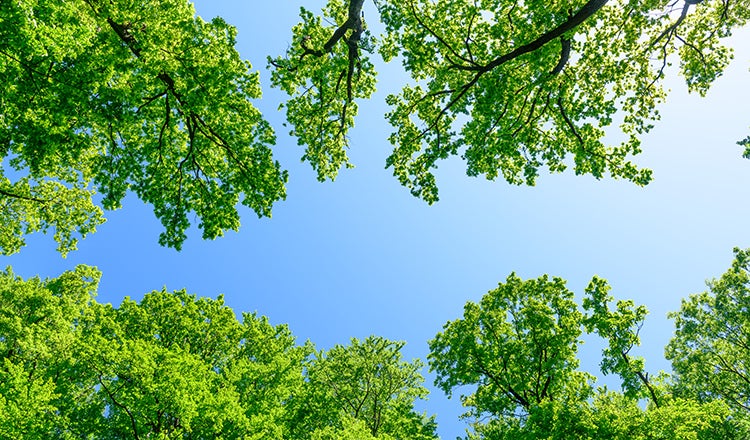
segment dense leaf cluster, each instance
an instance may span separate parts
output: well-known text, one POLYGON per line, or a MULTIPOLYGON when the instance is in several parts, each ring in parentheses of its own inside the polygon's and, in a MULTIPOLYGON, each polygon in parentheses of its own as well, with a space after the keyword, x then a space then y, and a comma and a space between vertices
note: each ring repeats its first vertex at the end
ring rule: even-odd
POLYGON ((184 291, 147 293, 139 303, 126 297, 118 309, 95 301, 99 272, 83 265, 53 280, 19 279, 9 269, 0 274, 0 438, 91 439, 173 438, 190 439, 284 438, 435 439, 435 421, 412 408, 415 400, 426 395, 419 361, 407 362, 401 356, 402 343, 374 337, 317 353, 311 343, 298 345, 286 325, 272 326, 265 317, 244 313, 240 322, 222 299, 199 298, 184 291))
MULTIPOLYGON (((314 118, 326 118, 330 123, 353 113, 345 110, 357 96, 341 94, 336 104, 322 94, 345 82, 350 87, 370 87, 374 73, 364 53, 378 51, 386 62, 398 57, 413 81, 386 99, 391 109, 386 116, 394 130, 389 139, 395 149, 385 162, 404 187, 431 204, 439 199, 434 171, 440 161, 459 154, 466 162, 468 176, 502 177, 511 184, 534 184, 541 170, 560 172, 571 166, 577 174, 623 178, 645 186, 651 179, 651 170, 639 169, 630 159, 641 151, 641 137, 659 117, 657 107, 667 96, 662 84, 675 57, 690 90, 704 95, 731 59, 731 50, 720 42, 750 18, 750 3, 746 0, 733 1, 717 0, 674 2, 647 0, 612 1, 602 0, 570 0, 537 2, 426 0, 374 1, 385 32, 380 38, 368 38, 356 53, 328 38, 340 31, 357 32, 347 25, 347 4, 341 0, 329 0, 323 14, 341 27, 321 28, 321 19, 302 9, 302 22, 293 29, 293 43, 284 62, 277 58, 274 84, 292 95, 286 113, 295 135, 314 118), (368 65, 363 76, 341 78, 348 60, 368 65), (613 145, 606 138, 606 128, 618 123, 624 141, 613 145), (314 46, 325 57, 304 59, 314 46), (296 104, 301 98, 310 104, 302 108, 296 104), (277 78, 294 78, 295 87, 289 87, 291 81, 277 78)), ((305 158, 319 171, 331 167, 328 178, 345 162, 307 154, 305 158)), ((300 136, 299 141, 313 150, 323 148, 331 154, 341 149, 319 139, 300 136)), ((348 127, 354 124, 348 122, 339 129, 342 141, 348 127)), ((363 1, 349 1, 350 7, 363 1)))
POLYGON ((19 179, 15 181, 0 167, 0 218, 5 226, 0 231, 0 253, 9 254, 19 251, 25 234, 53 227, 62 254, 76 248, 76 239, 93 231, 103 220, 101 209, 91 201, 95 191, 102 194, 101 207, 116 209, 129 190, 151 205, 165 228, 159 243, 179 248, 189 225, 188 213, 196 213, 204 238, 214 238, 239 227, 238 202, 248 206, 260 216, 270 216, 272 203, 285 197, 286 174, 272 158, 270 146, 275 142, 274 132, 251 102, 261 94, 258 74, 235 52, 235 29, 219 18, 207 23, 195 15, 193 5, 183 0, 169 0, 144 3, 132 2, 21 0, 5 3, 0 11, 0 82, 7 86, 0 89, 0 157, 19 179))
POLYGON ((644 359, 633 354, 640 342, 640 333, 647 311, 628 300, 620 300, 612 307, 613 298, 606 280, 594 277, 586 289, 581 311, 561 279, 544 277, 525 281, 512 274, 494 290, 487 293, 479 303, 467 302, 462 318, 445 324, 443 330, 430 343, 429 367, 437 373, 436 385, 450 395, 455 388, 474 391, 460 396, 471 423, 468 439, 549 439, 553 438, 600 439, 743 439, 750 435, 746 375, 750 352, 746 346, 750 319, 744 303, 748 301, 747 252, 738 251, 738 259, 724 280, 736 273, 738 265, 745 265, 743 275, 730 281, 733 291, 743 291, 723 304, 732 316, 719 316, 707 306, 700 318, 701 327, 686 333, 686 321, 697 322, 692 304, 717 302, 724 294, 716 287, 723 282, 710 284, 711 292, 691 297, 676 314, 678 334, 670 343, 668 357, 673 360, 676 374, 672 376, 663 372, 653 376, 646 371, 644 359), (595 384, 595 376, 579 368, 577 352, 585 333, 598 335, 606 341, 599 367, 602 373, 619 376, 621 383, 619 392, 595 384), (738 337, 729 340, 707 328, 735 328, 738 337))

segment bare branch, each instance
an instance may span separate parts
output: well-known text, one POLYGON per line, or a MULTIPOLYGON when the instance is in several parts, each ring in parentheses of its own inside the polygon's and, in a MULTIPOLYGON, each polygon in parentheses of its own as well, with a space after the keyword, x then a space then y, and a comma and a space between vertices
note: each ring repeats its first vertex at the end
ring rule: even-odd
POLYGON ((679 25, 683 22, 687 15, 690 5, 698 3, 703 0, 692 3, 687 0, 685 0, 685 4, 678 19, 671 25, 666 29, 655 39, 649 44, 649 50, 658 42, 665 37, 671 38, 674 33, 679 25))

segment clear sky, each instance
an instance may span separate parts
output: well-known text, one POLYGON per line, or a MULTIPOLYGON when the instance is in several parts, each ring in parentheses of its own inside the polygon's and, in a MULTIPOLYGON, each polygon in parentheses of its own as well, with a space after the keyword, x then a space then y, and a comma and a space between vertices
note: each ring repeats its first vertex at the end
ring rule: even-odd
MULTIPOLYGON (((673 81, 668 104, 661 107, 662 119, 643 143, 644 152, 635 161, 655 171, 655 181, 643 189, 627 182, 562 175, 542 175, 533 189, 464 176, 464 164, 458 157, 444 162, 437 174, 442 200, 432 207, 412 197, 384 167, 390 130, 383 116, 385 94, 397 91, 404 80, 399 64, 380 66, 378 94, 360 106, 360 115, 351 136, 350 157, 357 167, 343 172, 335 183, 318 183, 308 165, 300 163, 301 149, 288 135, 277 107, 284 96, 266 87, 264 98, 256 103, 278 131, 277 157, 290 172, 287 200, 276 205, 272 219, 261 219, 244 209, 241 230, 216 241, 202 241, 194 228, 181 252, 158 247, 157 240, 161 227, 149 208, 132 196, 126 199, 122 210, 106 213, 109 220, 64 260, 56 252, 51 236, 33 236, 18 256, 0 257, 0 266, 12 265, 17 275, 53 277, 80 264, 97 265, 103 272, 99 301, 119 304, 124 296, 139 298, 146 292, 166 286, 170 290, 185 288, 204 297, 225 294, 226 303, 238 311, 256 311, 277 324, 287 323, 300 342, 310 338, 320 349, 373 334, 407 342, 405 357, 426 359, 428 342, 448 320, 460 318, 465 301, 477 300, 514 270, 525 279, 546 273, 569 280, 568 286, 579 294, 595 273, 609 280, 616 298, 632 298, 652 312, 641 332, 648 370, 669 369, 662 352, 674 328, 665 313, 679 308, 681 298, 704 289, 705 280, 722 274, 730 265, 733 246, 750 247, 750 165, 735 142, 750 134, 750 31, 735 36, 736 60, 705 98, 687 94, 683 82, 673 81)), ((300 4, 319 11, 323 0, 279 1, 199 0, 195 8, 205 20, 219 14, 239 29, 238 50, 258 68, 267 87, 266 55, 280 55, 288 45, 300 4)), ((436 415, 442 439, 452 439, 464 433, 460 404, 432 388, 432 377, 425 371, 432 394, 422 408, 436 415)), ((582 367, 597 374, 598 347, 593 342, 583 347, 582 367)), ((376 13, 367 8, 365 18, 375 22, 376 13)))

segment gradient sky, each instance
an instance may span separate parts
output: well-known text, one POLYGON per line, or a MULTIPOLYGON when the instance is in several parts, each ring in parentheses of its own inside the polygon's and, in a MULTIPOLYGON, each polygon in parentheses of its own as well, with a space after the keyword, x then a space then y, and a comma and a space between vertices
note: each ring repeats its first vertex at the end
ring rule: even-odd
MULTIPOLYGON (((655 181, 644 189, 627 182, 564 175, 542 175, 535 188, 521 187, 464 176, 464 163, 456 157, 441 164, 437 174, 442 200, 432 207, 412 197, 383 166, 391 147, 386 139, 391 130, 384 119, 386 93, 398 91, 405 77, 397 63, 380 67, 378 94, 360 105, 360 115, 351 136, 350 157, 357 168, 343 171, 335 183, 318 183, 308 165, 300 163, 301 149, 288 135, 277 107, 284 96, 268 88, 258 105, 279 133, 275 155, 290 172, 287 200, 276 204, 272 219, 259 219, 245 208, 240 231, 214 241, 202 241, 194 228, 181 252, 159 247, 156 240, 161 229, 150 208, 130 195, 121 210, 107 213, 108 221, 65 260, 58 255, 51 236, 31 236, 21 254, 0 258, 0 266, 11 265, 20 276, 54 277, 80 263, 98 266, 103 272, 99 301, 119 304, 124 296, 136 298, 153 289, 185 289, 202 296, 225 294, 226 303, 237 311, 256 311, 277 324, 287 323, 300 342, 310 338, 320 349, 373 334, 407 342, 405 357, 426 359, 428 342, 447 321, 460 317, 466 300, 476 301, 515 270, 522 278, 534 278, 545 273, 567 279, 569 288, 580 294, 595 273, 609 280, 616 298, 630 298, 648 307, 651 313, 641 333, 647 370, 669 369, 662 352, 674 328, 665 313, 678 309, 682 298, 705 289, 705 280, 722 274, 730 265, 733 247, 750 247, 750 202, 750 161, 743 159, 737 141, 750 134, 750 90, 747 70, 750 65, 750 32, 746 29, 733 38, 737 58, 704 99, 687 93, 683 82, 674 78, 668 104, 661 107, 662 119, 643 142, 644 151, 635 162, 655 171, 655 181)), ((281 54, 289 43, 300 4, 317 11, 324 1, 277 1, 199 0, 195 9, 206 20, 219 14, 239 29, 238 50, 258 68, 267 87, 266 56, 281 54)), ((460 404, 432 387, 433 376, 425 372, 432 394, 420 407, 436 415, 442 439, 452 439, 464 433, 460 404)), ((598 374, 598 344, 591 342, 582 347, 582 368, 598 374)), ((366 8, 365 18, 375 22, 376 12, 366 8)))

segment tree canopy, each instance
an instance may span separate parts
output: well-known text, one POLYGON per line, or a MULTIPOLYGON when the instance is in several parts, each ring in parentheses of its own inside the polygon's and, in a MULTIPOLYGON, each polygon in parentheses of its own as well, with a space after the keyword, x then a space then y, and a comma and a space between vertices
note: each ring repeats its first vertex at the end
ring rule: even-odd
MULTIPOLYGON (((624 178, 643 186, 651 180, 651 170, 640 168, 630 159, 641 151, 641 138, 659 117, 657 105, 667 97, 663 85, 670 63, 677 62, 690 90, 704 94, 726 66, 732 53, 721 41, 750 18, 748 0, 624 1, 588 0, 520 3, 440 0, 372 1, 384 32, 374 36, 363 17, 364 0, 328 0, 320 16, 302 7, 301 22, 292 29, 292 41, 286 54, 269 58, 272 85, 287 92, 286 118, 320 180, 333 179, 342 167, 350 166, 346 151, 359 103, 375 92, 376 52, 386 61, 398 59, 412 79, 400 92, 387 98, 394 150, 385 162, 399 181, 415 195, 430 203, 439 200, 434 170, 442 160, 459 154, 467 163, 467 174, 532 186, 541 171, 560 172, 572 166, 575 173, 624 178), (623 141, 612 143, 604 133, 610 125, 618 125, 623 141)), ((104 220, 102 209, 117 209, 129 191, 151 205, 164 227, 159 243, 180 249, 193 213, 204 238, 215 238, 239 227, 238 203, 249 207, 259 216, 270 216, 273 203, 285 198, 286 173, 272 155, 275 133, 252 102, 261 95, 259 75, 234 49, 236 29, 220 18, 203 22, 188 0, 161 0, 144 5, 130 2, 19 0, 0 10, 0 77, 7 86, 0 93, 0 218, 6 226, 0 233, 0 253, 17 253, 28 233, 53 230, 61 254, 76 248, 77 239, 94 231, 104 220)))
POLYGON ((54 279, 21 279, 8 270, 0 274, 0 438, 142 438, 234 439, 239 438, 340 438, 344 435, 371 439, 436 438, 434 420, 413 410, 414 400, 426 397, 419 361, 404 362, 399 352, 405 343, 372 337, 316 354, 312 343, 298 344, 286 325, 272 326, 266 317, 244 312, 240 322, 221 297, 210 299, 178 291, 152 291, 137 302, 126 297, 118 308, 95 301, 99 272, 91 267, 81 266, 54 279))
POLYGON ((165 229, 159 239, 161 244, 179 248, 189 225, 188 213, 196 213, 204 238, 214 238, 239 227, 238 203, 242 203, 261 216, 270 216, 272 203, 285 197, 286 174, 272 157, 273 131, 251 101, 261 95, 258 73, 234 50, 236 29, 219 18, 206 22, 196 16, 192 4, 184 0, 157 1, 144 5, 134 2, 26 0, 11 2, 0 11, 0 77, 6 86, 0 94, 0 155, 4 165, 23 173, 15 183, 7 172, 0 172, 0 195, 3 205, 2 216, 9 226, 0 232, 0 248, 5 255, 19 251, 26 233, 53 228, 62 254, 75 248, 77 238, 93 231, 103 220, 101 211, 91 200, 95 192, 101 193, 101 207, 117 209, 128 190, 153 206, 165 229))
MULTIPOLYGON (((403 361, 401 351, 405 343, 374 336, 318 351, 310 341, 299 345, 286 325, 271 325, 266 317, 244 312, 240 321, 219 295, 215 300, 179 291, 151 291, 138 302, 126 297, 118 308, 95 301, 100 274, 95 268, 80 266, 53 279, 20 279, 9 268, 0 274, 0 435, 5 438, 157 438, 418 439, 437 439, 435 417, 415 410, 415 402, 426 397, 421 360, 403 361)), ((513 273, 477 303, 467 302, 462 318, 448 322, 429 344, 428 366, 435 374, 435 384, 449 395, 458 389, 470 423, 467 439, 609 438, 614 439, 741 439, 750 434, 746 366, 748 250, 736 250, 736 259, 728 273, 709 284, 711 292, 690 296, 675 317, 677 330, 666 351, 675 373, 649 374, 644 359, 636 355, 647 310, 630 300, 615 301, 605 280, 595 276, 585 290, 581 307, 561 277, 523 280, 513 273), (599 369, 622 379, 619 391, 598 384, 590 370, 581 368, 577 350, 587 335, 597 335, 606 340, 599 369)))
POLYGON ((355 438, 428 440, 436 438, 434 417, 429 417, 414 410, 414 401, 427 397, 427 390, 422 384, 424 380, 420 372, 423 365, 419 360, 409 362, 402 360, 401 350, 405 343, 372 336, 361 341, 353 337, 349 346, 337 345, 325 352, 319 352, 311 359, 306 371, 307 380, 298 401, 294 403, 293 438, 307 439, 313 434, 337 439, 352 434, 355 438))
MULTIPOLYGON (((733 57, 723 40, 750 20, 750 0, 560 0, 520 3, 474 0, 327 0, 320 13, 302 7, 286 53, 268 56, 269 82, 289 96, 280 106, 306 161, 321 181, 332 180, 351 164, 347 152, 362 103, 374 95, 380 62, 399 62, 410 79, 386 99, 392 151, 384 163, 402 186, 431 205, 440 199, 435 171, 443 160, 462 158, 468 175, 533 186, 542 173, 564 171, 649 184, 653 172, 636 164, 644 137, 659 119, 659 105, 667 99, 666 79, 677 66, 690 91, 705 95, 733 57), (364 17, 369 4, 382 32, 373 32, 364 17)), ((51 232, 63 257, 105 221, 104 210, 118 209, 130 193, 150 205, 163 226, 159 244, 180 249, 193 222, 208 240, 240 227, 240 203, 260 217, 270 217, 275 202, 285 199, 288 173, 274 157, 275 131, 256 105, 262 94, 260 73, 235 50, 237 30, 220 17, 207 22, 197 15, 190 1, 12 0, 0 9, 0 172, 0 255, 20 252, 29 233, 51 232)), ((21 279, 9 268, 0 273, 0 438, 177 439, 249 438, 386 440, 438 438, 435 417, 416 409, 427 394, 422 361, 403 359, 404 342, 373 336, 318 350, 312 342, 299 343, 287 325, 275 325, 257 313, 235 314, 223 301, 165 289, 148 292, 138 301, 126 296, 118 306, 96 302, 100 271, 80 265, 58 277, 21 279)), ((430 342, 427 364, 442 392, 459 395, 469 421, 466 439, 738 439, 750 436, 750 323, 748 317, 750 250, 736 249, 733 266, 703 293, 691 295, 674 314, 676 332, 665 352, 675 371, 652 373, 637 352, 648 310, 631 300, 615 300, 605 279, 594 277, 578 299, 559 276, 524 280, 513 273, 478 302, 467 302, 461 318, 448 322, 430 342), (598 371, 619 381, 619 387, 602 386, 590 366, 581 366, 579 346, 594 336, 604 341, 598 371)), ((738 142, 750 159, 750 137, 738 142)))
POLYGON ((743 438, 748 429, 737 420, 745 415, 732 412, 728 403, 720 399, 707 401, 686 396, 678 392, 682 385, 679 377, 673 382, 665 372, 653 377, 646 371, 643 359, 633 355, 632 351, 640 344, 640 330, 647 312, 644 307, 622 299, 611 309, 613 298, 609 293, 610 288, 605 280, 595 276, 586 289, 582 312, 562 279, 543 276, 534 280, 522 280, 512 273, 506 281, 485 295, 479 303, 467 302, 462 319, 448 322, 430 343, 429 367, 437 374, 436 385, 449 394, 455 389, 473 391, 460 397, 462 404, 469 409, 466 416, 472 421, 468 439, 535 439, 544 438, 613 439, 716 439, 743 438), (600 365, 601 373, 618 375, 622 380, 621 391, 613 391, 604 386, 594 388, 595 378, 590 372, 579 370, 578 349, 584 333, 596 334, 608 341, 600 365))
POLYGON ((353 124, 357 98, 367 98, 373 91, 374 68, 368 54, 377 50, 386 62, 398 56, 413 82, 386 99, 392 110, 386 115, 394 130, 389 139, 395 149, 385 162, 402 184, 431 204, 439 199, 433 171, 441 160, 459 154, 467 163, 467 174, 494 179, 501 176, 510 183, 533 185, 541 169, 559 173, 572 164, 576 173, 625 178, 643 186, 651 180, 651 170, 637 168, 629 159, 641 151, 641 137, 659 117, 657 105, 667 97, 662 85, 675 55, 690 90, 704 94, 726 66, 732 54, 720 41, 750 19, 750 4, 746 1, 632 1, 610 2, 606 0, 535 2, 465 1, 440 0, 374 1, 386 33, 379 37, 371 36, 361 15, 364 0, 329 0, 320 17, 303 8, 301 14, 302 22, 293 29, 293 43, 284 57, 273 59, 274 84, 292 95, 285 108, 292 132, 307 149, 304 157, 318 172, 319 178, 333 178, 346 161, 347 131, 353 124), (605 138, 605 128, 617 123, 625 140, 612 146, 605 138))
POLYGON ((707 292, 692 295, 683 301, 679 312, 673 312, 670 316, 675 319, 676 331, 666 350, 667 358, 671 360, 676 374, 680 379, 684 393, 702 400, 723 400, 744 414, 746 423, 750 421, 747 417, 750 407, 750 249, 744 250, 735 248, 735 259, 730 269, 719 278, 709 282, 707 292))

